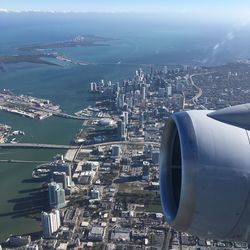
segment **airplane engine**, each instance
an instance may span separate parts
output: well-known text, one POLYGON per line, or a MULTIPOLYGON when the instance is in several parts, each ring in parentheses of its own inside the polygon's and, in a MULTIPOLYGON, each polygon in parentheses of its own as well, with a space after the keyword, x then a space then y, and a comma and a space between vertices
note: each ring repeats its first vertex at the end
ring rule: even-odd
POLYGON ((203 238, 242 241, 250 241, 250 146, 249 144, 250 132, 243 127, 235 126, 236 122, 228 122, 227 118, 231 115, 227 112, 195 111, 180 112, 172 115, 167 121, 162 138, 160 162, 160 180, 161 200, 163 209, 166 219, 170 226, 178 231, 186 232, 203 238), (229 114, 229 116, 223 118, 225 114, 229 114))

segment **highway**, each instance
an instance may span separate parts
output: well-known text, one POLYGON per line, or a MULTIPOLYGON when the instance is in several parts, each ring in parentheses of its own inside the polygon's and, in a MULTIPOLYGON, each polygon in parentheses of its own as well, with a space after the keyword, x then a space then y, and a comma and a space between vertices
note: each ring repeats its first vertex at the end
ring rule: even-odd
MULTIPOLYGON (((78 149, 80 146, 64 145, 43 144, 34 143, 3 143, 5 144, 0 144, 0 148, 10 148, 8 149, 14 148, 33 149, 78 149)), ((146 145, 150 144, 156 146, 160 146, 160 143, 156 142, 146 142, 128 141, 111 141, 113 142, 108 142, 93 144, 85 145, 81 145, 81 148, 82 149, 93 147, 104 146, 110 146, 115 144, 122 145, 146 145)))
POLYGON ((190 76, 190 79, 192 86, 198 90, 198 93, 190 100, 195 104, 197 104, 198 100, 202 95, 202 93, 203 93, 201 88, 200 88, 194 83, 193 78, 195 76, 202 75, 205 73, 200 73, 202 74, 194 74, 190 76))
MULTIPOLYGON (((198 101, 198 99, 202 96, 203 92, 201 88, 197 86, 194 82, 193 77, 201 75, 206 75, 214 73, 215 72, 204 72, 206 73, 201 73, 190 75, 190 79, 192 86, 198 90, 198 93, 189 101, 191 101, 196 105, 198 101)), ((207 109, 203 106, 203 108, 201 107, 203 109, 207 109)))

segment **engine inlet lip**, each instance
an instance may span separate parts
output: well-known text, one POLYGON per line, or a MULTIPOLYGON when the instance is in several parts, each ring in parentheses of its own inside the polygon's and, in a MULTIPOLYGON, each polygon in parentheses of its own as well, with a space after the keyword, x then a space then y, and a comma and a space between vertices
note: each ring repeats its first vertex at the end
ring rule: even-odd
POLYGON ((168 223, 177 230, 182 231, 187 231, 191 224, 195 206, 195 199, 196 195, 195 190, 196 169, 198 149, 195 132, 191 117, 189 116, 188 112, 180 112, 172 115, 167 122, 163 133, 161 146, 160 169, 160 186, 162 207, 168 223), (181 187, 179 204, 177 208, 173 201, 173 190, 170 181, 171 177, 169 177, 170 170, 169 157, 166 152, 172 152, 169 141, 171 138, 171 134, 174 130, 178 133, 180 142, 181 158, 181 187))

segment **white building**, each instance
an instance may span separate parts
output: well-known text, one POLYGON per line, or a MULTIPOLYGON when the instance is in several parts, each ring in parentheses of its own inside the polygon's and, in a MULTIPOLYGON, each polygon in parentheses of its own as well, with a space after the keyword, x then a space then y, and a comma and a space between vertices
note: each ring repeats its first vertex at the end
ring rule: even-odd
MULTIPOLYGON (((28 244, 30 245, 26 245, 26 250, 39 250, 39 246, 36 244, 28 244)), ((0 249, 1 250, 1 247, 0 249)))
POLYGON ((167 94, 168 96, 172 96, 172 86, 168 86, 167 89, 167 94))
POLYGON ((141 92, 142 98, 142 100, 145 100, 146 98, 146 88, 144 85, 141 90, 142 94, 141 92))
POLYGON ((42 212, 41 217, 43 233, 44 238, 51 238, 54 232, 55 232, 59 229, 60 225, 60 214, 59 210, 54 210, 50 213, 42 212))
POLYGON ((95 82, 91 82, 91 92, 96 92, 97 90, 97 84, 95 82))

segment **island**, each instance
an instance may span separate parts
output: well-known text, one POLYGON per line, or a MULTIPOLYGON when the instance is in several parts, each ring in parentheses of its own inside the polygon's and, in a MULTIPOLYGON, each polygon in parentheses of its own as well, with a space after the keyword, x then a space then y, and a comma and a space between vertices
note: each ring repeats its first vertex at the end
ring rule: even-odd
POLYGON ((80 46, 80 47, 89 46, 109 46, 108 41, 112 40, 111 39, 93 35, 79 35, 74 38, 70 40, 53 42, 49 43, 42 43, 24 46, 23 47, 19 47, 18 50, 23 51, 29 51, 38 50, 36 51, 45 50, 59 48, 75 47, 80 46))

